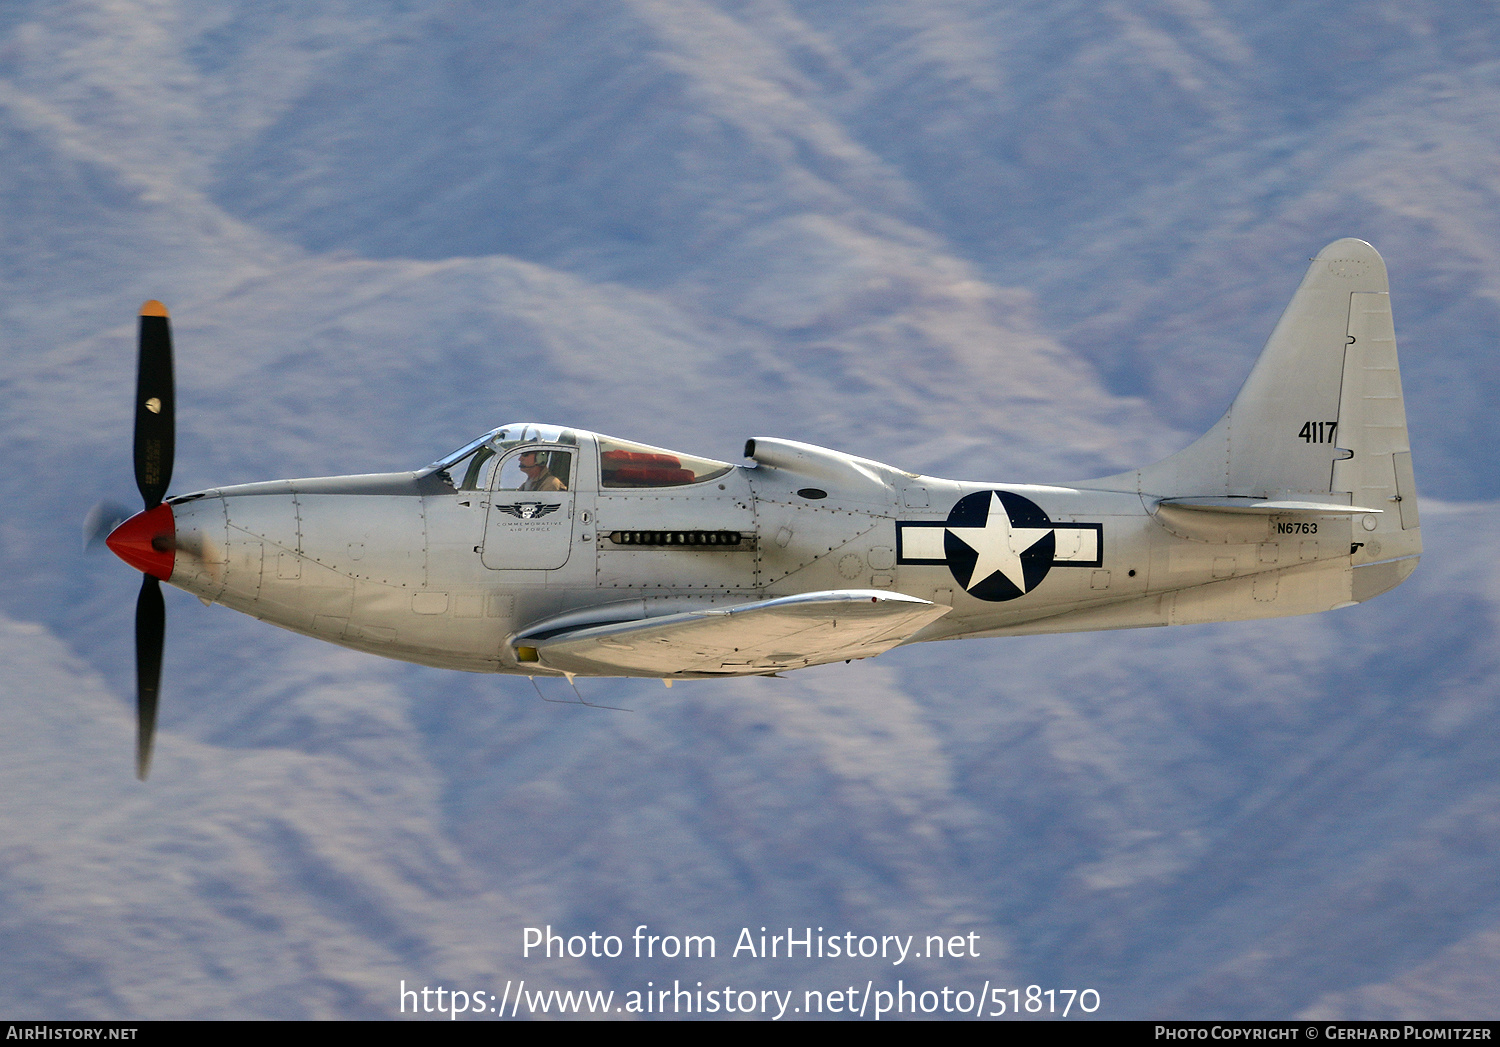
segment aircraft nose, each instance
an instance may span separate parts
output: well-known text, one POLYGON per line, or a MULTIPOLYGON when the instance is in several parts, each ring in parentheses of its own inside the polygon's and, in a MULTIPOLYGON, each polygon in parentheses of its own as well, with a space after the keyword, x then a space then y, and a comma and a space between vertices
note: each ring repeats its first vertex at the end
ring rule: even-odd
POLYGON ((142 572, 164 581, 170 580, 175 564, 176 527, 171 507, 164 503, 152 509, 139 513, 120 524, 106 539, 107 546, 126 563, 142 572))

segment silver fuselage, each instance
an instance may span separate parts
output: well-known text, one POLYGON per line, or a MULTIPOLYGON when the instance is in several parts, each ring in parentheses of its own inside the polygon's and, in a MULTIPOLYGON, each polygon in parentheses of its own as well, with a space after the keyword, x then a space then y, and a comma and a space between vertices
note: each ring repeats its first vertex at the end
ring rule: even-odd
POLYGON ((171 500, 179 542, 205 550, 199 558, 179 556, 169 582, 200 597, 300 633, 374 654, 445 668, 534 675, 548 670, 517 660, 516 637, 548 622, 564 627, 828 590, 887 590, 953 608, 907 641, 1175 624, 1300 614, 1342 606, 1400 582, 1411 566, 1391 566, 1379 539, 1400 526, 1392 517, 1325 517, 1312 526, 1264 515, 1232 518, 1175 510, 1138 491, 958 482, 916 475, 832 452, 809 464, 738 466, 706 482, 660 489, 605 490, 594 436, 578 433, 576 471, 566 492, 528 497, 551 506, 542 517, 517 516, 514 491, 460 491, 431 472, 280 481, 212 490, 171 500), (940 552, 951 509, 968 495, 995 491, 1017 494, 1045 512, 1055 548, 1036 587, 1012 599, 985 599, 970 593, 940 552), (739 534, 732 548, 671 543, 673 535, 739 534), (632 533, 665 544, 630 543, 632 533))

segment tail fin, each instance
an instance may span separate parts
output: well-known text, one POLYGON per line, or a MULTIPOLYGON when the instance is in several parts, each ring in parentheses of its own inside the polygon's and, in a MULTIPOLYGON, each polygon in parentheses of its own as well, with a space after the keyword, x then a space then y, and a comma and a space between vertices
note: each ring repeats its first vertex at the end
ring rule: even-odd
POLYGON ((1364 516, 1355 528, 1353 565, 1377 564, 1386 570, 1355 570, 1354 600, 1366 599, 1398 584, 1416 564, 1384 564, 1421 553, 1416 495, 1384 261, 1371 245, 1352 238, 1331 243, 1316 257, 1232 406, 1209 432, 1181 452, 1150 466, 1088 485, 1096 487, 1128 487, 1154 499, 1230 500, 1329 503, 1377 508, 1384 512, 1364 516))

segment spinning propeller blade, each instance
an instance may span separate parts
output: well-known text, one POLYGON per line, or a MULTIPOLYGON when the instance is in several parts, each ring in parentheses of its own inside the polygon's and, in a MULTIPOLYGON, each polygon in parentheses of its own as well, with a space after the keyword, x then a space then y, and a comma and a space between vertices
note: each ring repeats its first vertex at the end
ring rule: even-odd
MULTIPOLYGON (((172 576, 177 544, 171 506, 162 504, 171 478, 175 449, 175 400, 171 340, 167 308, 155 300, 145 302, 140 311, 138 372, 134 444, 135 481, 144 501, 144 511, 114 526, 105 540, 111 551, 144 574, 136 611, 137 713, 136 775, 143 781, 149 773, 157 712, 165 629, 165 606, 159 582, 172 576)), ((100 505, 91 514, 84 527, 87 535, 102 529, 115 507, 100 505)))
POLYGON ((137 603, 136 626, 137 681, 138 685, 136 764, 137 777, 144 782, 150 769, 158 700, 165 628, 165 607, 158 579, 149 574, 144 576, 137 603))
POLYGON ((136 482, 148 510, 160 504, 167 491, 172 472, 175 449, 175 401, 171 339, 167 308, 153 299, 145 303, 140 310, 138 376, 135 419, 134 462, 136 482))

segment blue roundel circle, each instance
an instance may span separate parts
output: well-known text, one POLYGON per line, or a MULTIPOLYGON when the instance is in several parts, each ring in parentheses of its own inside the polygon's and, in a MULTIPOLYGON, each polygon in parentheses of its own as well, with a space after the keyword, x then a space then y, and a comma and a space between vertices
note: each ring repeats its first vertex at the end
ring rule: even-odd
POLYGON ((1020 598, 1041 583, 1054 563, 1056 541, 1052 522, 1038 505, 1026 498, 1008 491, 983 491, 965 496, 954 505, 947 519, 944 541, 946 559, 953 577, 971 595, 982 600, 997 602, 1020 598))

